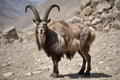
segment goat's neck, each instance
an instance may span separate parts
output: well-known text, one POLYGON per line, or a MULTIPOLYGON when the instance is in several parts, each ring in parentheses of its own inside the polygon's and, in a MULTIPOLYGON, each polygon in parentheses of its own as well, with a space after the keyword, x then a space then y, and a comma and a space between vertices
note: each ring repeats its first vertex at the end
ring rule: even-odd
POLYGON ((57 34, 52 30, 48 28, 47 29, 45 35, 46 37, 45 42, 44 49, 48 49, 49 48, 53 45, 55 44, 58 39, 57 34))

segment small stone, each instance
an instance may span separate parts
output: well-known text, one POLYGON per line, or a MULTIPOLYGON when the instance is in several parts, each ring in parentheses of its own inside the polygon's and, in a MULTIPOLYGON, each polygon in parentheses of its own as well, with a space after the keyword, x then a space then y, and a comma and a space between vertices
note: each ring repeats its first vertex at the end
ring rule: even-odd
POLYGON ((65 76, 63 80, 70 80, 70 77, 66 76, 65 76))
POLYGON ((101 61, 100 60, 99 64, 103 64, 105 62, 101 61))
POLYGON ((90 0, 82 0, 81 3, 82 6, 84 7, 90 3, 92 1, 90 0))
POLYGON ((93 25, 94 25, 102 21, 101 19, 97 18, 96 18, 90 23, 93 25))
POLYGON ((109 61, 112 61, 114 59, 112 58, 108 58, 109 61))
POLYGON ((10 77, 15 73, 11 72, 8 72, 4 74, 3 73, 3 77, 9 78, 10 77))
POLYGON ((24 74, 27 76, 32 76, 34 74, 31 72, 29 72, 24 74))
POLYGON ((31 72, 34 74, 39 74, 43 71, 33 71, 35 72, 31 72))
POLYGON ((12 64, 12 62, 8 62, 8 63, 2 65, 2 67, 11 66, 12 64))
POLYGON ((96 68, 95 71, 99 71, 99 68, 96 68))
POLYGON ((40 62, 42 60, 38 59, 37 62, 40 62))
POLYGON ((109 69, 109 67, 106 67, 107 72, 109 69))

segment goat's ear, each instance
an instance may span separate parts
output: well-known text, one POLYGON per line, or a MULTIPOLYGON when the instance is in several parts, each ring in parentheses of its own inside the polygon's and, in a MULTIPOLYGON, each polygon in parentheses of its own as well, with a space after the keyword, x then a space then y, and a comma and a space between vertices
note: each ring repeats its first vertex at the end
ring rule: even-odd
POLYGON ((48 19, 47 22, 48 23, 52 20, 50 19, 48 19))

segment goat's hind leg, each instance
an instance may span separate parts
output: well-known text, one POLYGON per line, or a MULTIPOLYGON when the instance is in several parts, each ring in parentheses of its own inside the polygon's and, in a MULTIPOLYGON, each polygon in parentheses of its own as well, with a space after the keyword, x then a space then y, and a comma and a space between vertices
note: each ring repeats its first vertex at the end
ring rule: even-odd
POLYGON ((80 71, 78 73, 79 75, 83 75, 85 70, 86 65, 86 61, 84 56, 79 50, 78 53, 82 56, 83 60, 82 67, 80 71))
POLYGON ((91 57, 88 52, 89 51, 85 51, 84 55, 87 62, 87 69, 84 75, 85 76, 90 76, 91 66, 91 57))

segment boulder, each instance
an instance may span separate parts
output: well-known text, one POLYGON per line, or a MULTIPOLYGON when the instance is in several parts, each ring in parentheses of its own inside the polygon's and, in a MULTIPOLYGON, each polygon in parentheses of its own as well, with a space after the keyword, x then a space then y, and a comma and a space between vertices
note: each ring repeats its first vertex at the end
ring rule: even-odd
POLYGON ((96 7, 96 11, 95 9, 96 13, 102 12, 102 11, 110 9, 111 5, 106 1, 103 2, 105 3, 99 3, 96 7))
POLYGON ((92 11, 92 8, 89 6, 88 6, 82 10, 80 14, 80 18, 86 16, 90 15, 92 11))
POLYGON ((7 28, 3 31, 2 36, 2 37, 8 41, 8 43, 12 43, 14 40, 19 38, 17 32, 16 28, 13 26, 8 28, 7 28))

